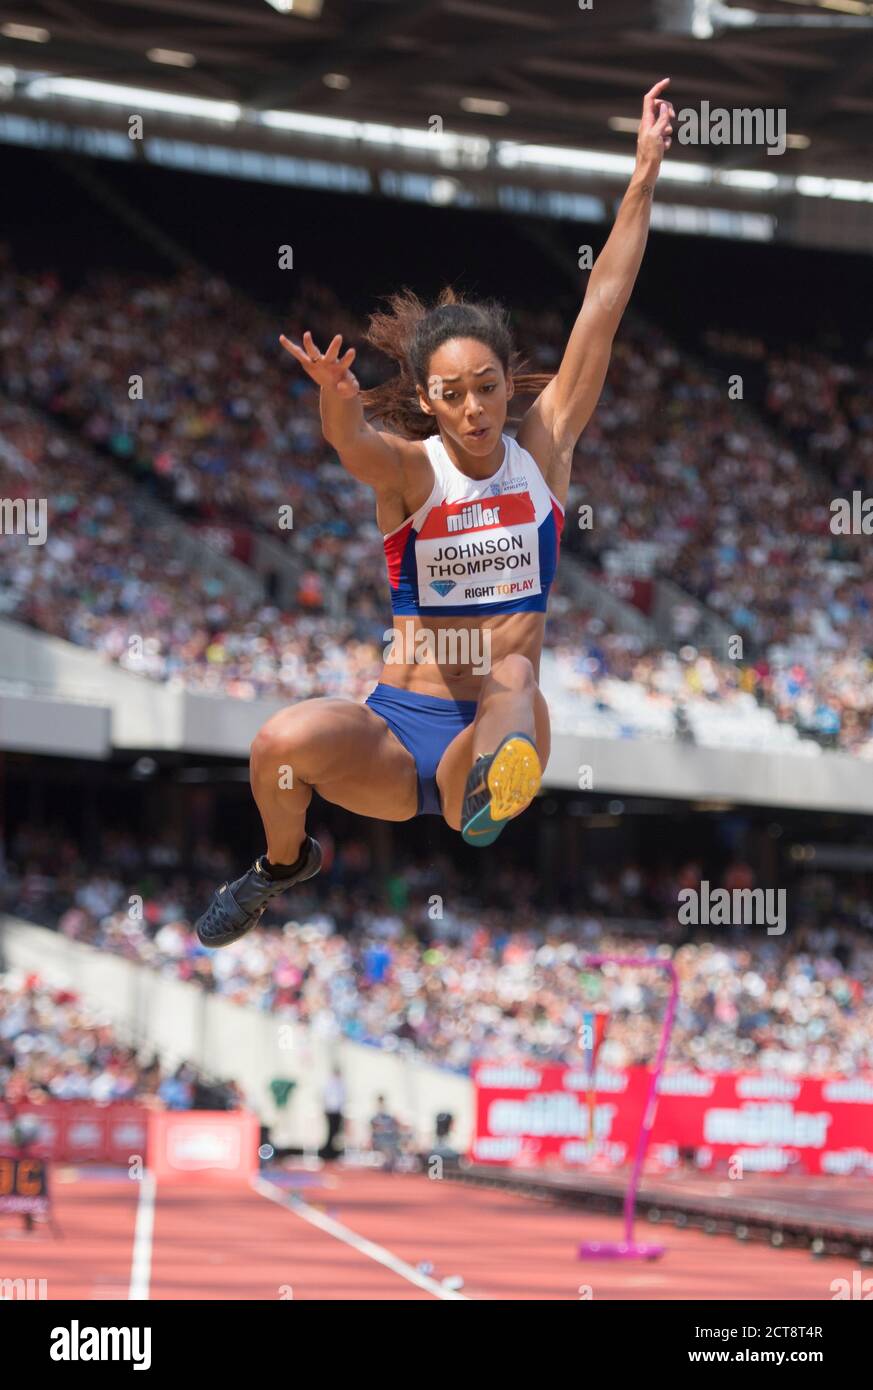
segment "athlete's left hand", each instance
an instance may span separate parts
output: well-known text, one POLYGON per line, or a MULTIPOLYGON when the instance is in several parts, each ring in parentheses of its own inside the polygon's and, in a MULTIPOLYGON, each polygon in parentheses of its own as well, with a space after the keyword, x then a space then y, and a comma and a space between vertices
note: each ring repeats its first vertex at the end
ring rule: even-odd
POLYGON ((671 145, 673 130, 671 122, 675 117, 675 110, 668 99, 660 99, 660 94, 671 81, 666 77, 654 85, 645 95, 643 101, 643 112, 638 134, 637 153, 637 163, 659 165, 664 155, 671 145))

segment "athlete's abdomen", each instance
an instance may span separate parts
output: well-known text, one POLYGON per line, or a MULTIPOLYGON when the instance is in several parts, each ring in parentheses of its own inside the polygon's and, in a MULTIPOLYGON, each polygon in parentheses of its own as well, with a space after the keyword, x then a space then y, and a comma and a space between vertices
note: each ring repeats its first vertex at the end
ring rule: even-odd
POLYGON ((385 662, 380 679, 382 683, 420 693, 458 699, 477 699, 483 681, 501 657, 511 654, 527 655, 538 677, 546 615, 538 612, 517 612, 503 615, 438 618, 396 614, 385 634, 385 662))

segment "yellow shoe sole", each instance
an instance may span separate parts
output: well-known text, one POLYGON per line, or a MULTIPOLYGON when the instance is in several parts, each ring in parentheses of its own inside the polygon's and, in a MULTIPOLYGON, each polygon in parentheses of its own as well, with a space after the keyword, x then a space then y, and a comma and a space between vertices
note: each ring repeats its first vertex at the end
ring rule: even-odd
POLYGON ((536 750, 527 738, 516 737, 508 740, 497 752, 487 774, 487 782, 491 800, 488 810, 492 821, 504 821, 524 810, 535 797, 541 785, 543 773, 536 750))

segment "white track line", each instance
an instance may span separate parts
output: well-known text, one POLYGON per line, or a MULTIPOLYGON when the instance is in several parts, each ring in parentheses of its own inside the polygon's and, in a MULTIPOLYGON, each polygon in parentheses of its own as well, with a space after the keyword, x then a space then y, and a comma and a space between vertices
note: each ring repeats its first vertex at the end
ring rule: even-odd
POLYGON ((140 1181, 140 1188, 135 1228, 128 1300, 150 1300, 150 1280, 156 1187, 156 1182, 152 1173, 146 1171, 140 1181))
POLYGON ((415 1285, 444 1301, 469 1301, 467 1296, 455 1290, 445 1288, 439 1283, 420 1272, 382 1247, 364 1238, 332 1218, 311 1207, 303 1200, 290 1194, 285 1197, 275 1185, 255 1176, 252 1180, 253 1186, 260 1194, 330 1235, 345 1243, 415 1285))

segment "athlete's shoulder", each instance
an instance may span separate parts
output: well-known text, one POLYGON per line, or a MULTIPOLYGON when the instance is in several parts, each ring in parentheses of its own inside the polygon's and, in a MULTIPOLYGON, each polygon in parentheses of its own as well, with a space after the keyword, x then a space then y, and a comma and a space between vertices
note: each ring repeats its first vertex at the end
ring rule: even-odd
POLYGON ((533 472, 542 473, 542 469, 535 453, 531 448, 529 442, 519 433, 515 435, 503 435, 506 442, 508 456, 514 461, 516 467, 521 467, 533 472))
POLYGON ((396 450, 395 456, 400 466, 400 486, 388 489, 381 495, 377 492, 382 533, 392 530, 404 520, 416 514, 433 496, 439 474, 439 466, 434 464, 434 451, 428 447, 430 440, 414 440, 392 433, 385 432, 384 436, 396 450), (388 527, 384 524, 390 517, 391 523, 388 527))
POLYGON ((429 460, 428 439, 410 439, 396 433, 388 431, 380 431, 382 436, 395 450, 400 459, 413 465, 426 465, 429 460))
POLYGON ((386 489, 380 489, 378 480, 373 481, 376 491, 385 490, 398 491, 397 482, 401 483, 399 491, 406 493, 411 487, 414 489, 427 479, 432 478, 433 468, 426 445, 426 441, 407 438, 395 432, 386 430, 377 430, 379 437, 393 457, 395 468, 399 470, 399 479, 386 480, 386 489))
POLYGON ((567 454, 537 437, 536 432, 525 430, 524 421, 514 441, 519 456, 523 461, 523 465, 534 486, 541 486, 563 511, 565 504, 570 463, 572 459, 572 448, 567 454))
POLYGON ((513 450, 513 471, 525 478, 532 492, 557 502, 563 511, 563 503, 553 490, 549 476, 534 452, 516 437, 511 439, 513 450))

